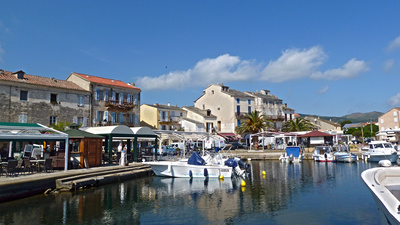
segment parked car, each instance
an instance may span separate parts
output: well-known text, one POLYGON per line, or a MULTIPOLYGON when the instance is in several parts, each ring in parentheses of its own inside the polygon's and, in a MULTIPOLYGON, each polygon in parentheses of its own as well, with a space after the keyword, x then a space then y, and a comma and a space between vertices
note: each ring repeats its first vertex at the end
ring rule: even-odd
POLYGON ((359 140, 352 140, 353 144, 358 144, 363 143, 359 140))
POLYGON ((177 155, 177 153, 176 149, 171 146, 163 146, 163 147, 161 152, 162 156, 171 155, 177 155))
POLYGON ((228 144, 222 149, 227 150, 231 149, 230 150, 242 149, 244 148, 242 144, 237 142, 233 142, 228 144))

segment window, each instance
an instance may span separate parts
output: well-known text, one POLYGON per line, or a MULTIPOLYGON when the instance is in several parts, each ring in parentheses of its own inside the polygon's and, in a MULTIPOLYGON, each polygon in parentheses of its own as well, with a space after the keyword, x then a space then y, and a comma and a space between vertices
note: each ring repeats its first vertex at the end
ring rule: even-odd
POLYGON ((248 106, 248 114, 252 113, 251 112, 251 106, 248 106))
POLYGON ((119 102, 120 96, 120 94, 119 93, 115 93, 115 99, 114 100, 118 102, 119 102))
POLYGON ((50 103, 57 103, 57 94, 51 94, 50 99, 50 103))
POLYGON ((240 126, 240 119, 237 119, 237 126, 240 126))
POLYGON ((27 123, 27 114, 25 113, 21 113, 19 116, 19 123, 27 123))
POLYGON ((57 117, 55 116, 50 116, 50 125, 56 124, 57 120, 57 117))
MULTIPOLYGON (((124 102, 124 96, 122 92, 120 93, 120 97, 119 101, 120 99, 120 104, 123 104, 124 102)), ((122 122, 122 121, 121 120, 121 122, 122 122)))
POLYGON ((78 106, 84 106, 84 96, 78 96, 78 106))
POLYGON ((396 116, 394 119, 394 122, 398 122, 398 118, 396 116))
POLYGON ((397 116, 397 112, 395 110, 393 113, 394 116, 397 116))
POLYGON ((27 101, 28 99, 28 91, 22 91, 21 89, 20 94, 20 100, 23 101, 27 101))
POLYGON ((251 99, 248 99, 248 104, 251 104, 251 99))
POLYGON ((82 117, 78 117, 77 123, 78 125, 82 125, 83 123, 84 118, 82 117))
POLYGON ((381 124, 385 123, 384 122, 384 119, 381 119, 381 124))
POLYGON ((211 94, 214 94, 214 90, 210 91, 213 93, 211 94))
POLYGON ((103 100, 108 101, 109 101, 108 90, 105 90, 105 95, 104 93, 105 97, 104 95, 105 99, 103 100))
POLYGON ((99 98, 100 94, 100 90, 98 89, 96 89, 96 100, 101 100, 99 98))
POLYGON ((237 115, 240 115, 240 106, 238 104, 237 109, 237 115))
POLYGON ((99 92, 99 96, 97 100, 104 100, 104 93, 101 89, 99 92))
POLYGON ((240 103, 240 99, 238 98, 236 99, 237 103, 240 103))

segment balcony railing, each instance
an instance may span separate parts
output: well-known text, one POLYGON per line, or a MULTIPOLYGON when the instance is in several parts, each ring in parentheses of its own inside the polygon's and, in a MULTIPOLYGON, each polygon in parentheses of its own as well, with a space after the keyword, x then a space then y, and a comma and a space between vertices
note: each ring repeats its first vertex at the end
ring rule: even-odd
POLYGON ((107 109, 111 109, 118 110, 118 109, 123 110, 130 110, 134 108, 136 106, 132 103, 124 102, 122 102, 122 105, 119 101, 111 100, 107 102, 106 101, 105 107, 106 105, 107 109))

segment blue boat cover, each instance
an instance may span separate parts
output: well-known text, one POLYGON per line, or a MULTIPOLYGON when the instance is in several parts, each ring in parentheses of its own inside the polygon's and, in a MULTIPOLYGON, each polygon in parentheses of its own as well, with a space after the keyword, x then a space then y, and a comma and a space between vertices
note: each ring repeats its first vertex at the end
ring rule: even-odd
POLYGON ((300 153, 300 147, 296 146, 292 146, 290 147, 286 147, 286 152, 287 156, 291 156, 289 155, 293 154, 293 157, 297 157, 295 158, 299 157, 300 153))
POLYGON ((194 152, 190 157, 188 160, 188 164, 191 165, 205 165, 205 161, 198 153, 194 152))
POLYGON ((231 158, 229 158, 229 159, 225 161, 225 165, 230 167, 234 168, 238 166, 237 162, 233 159, 231 158))

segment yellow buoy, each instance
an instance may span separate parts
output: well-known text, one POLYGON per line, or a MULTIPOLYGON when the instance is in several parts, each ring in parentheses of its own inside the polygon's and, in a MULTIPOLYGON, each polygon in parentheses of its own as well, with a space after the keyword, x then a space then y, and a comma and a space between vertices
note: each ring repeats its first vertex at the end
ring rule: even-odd
POLYGON ((241 187, 241 191, 244 192, 245 192, 246 188, 247 187, 241 187))
POLYGON ((265 176, 266 174, 266 172, 264 171, 262 171, 262 175, 265 176))
POLYGON ((241 186, 244 187, 246 186, 246 183, 243 179, 241 182, 241 186))
POLYGON ((219 178, 221 179, 219 180, 221 180, 225 179, 224 178, 223 174, 222 176, 221 174, 219 178))

